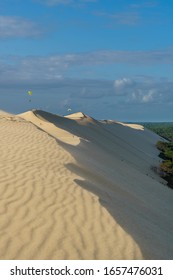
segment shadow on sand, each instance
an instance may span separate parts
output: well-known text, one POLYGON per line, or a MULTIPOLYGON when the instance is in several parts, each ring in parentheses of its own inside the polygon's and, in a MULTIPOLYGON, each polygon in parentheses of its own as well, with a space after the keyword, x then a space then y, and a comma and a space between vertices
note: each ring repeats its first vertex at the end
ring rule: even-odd
MULTIPOLYGON (((64 117, 58 117, 57 121, 48 114, 46 118, 56 126, 66 130, 76 136, 80 137, 80 144, 76 146, 73 146, 56 139, 57 143, 70 153, 76 161, 76 164, 67 164, 66 166, 69 170, 83 178, 82 180, 76 179, 75 183, 86 190, 96 195, 99 199, 100 204, 108 211, 113 218, 135 241, 138 245, 142 253, 144 259, 173 259, 173 240, 172 236, 173 228, 173 223, 170 223, 170 216, 166 216, 168 212, 171 216, 173 208, 170 204, 171 200, 169 190, 166 190, 166 197, 169 201, 164 201, 165 189, 163 186, 163 191, 159 187, 159 194, 155 193, 153 200, 150 200, 150 194, 148 191, 148 200, 154 203, 145 202, 141 199, 143 195, 142 191, 137 193, 135 189, 130 188, 130 190, 122 185, 115 182, 111 179, 112 171, 115 175, 116 169, 112 160, 109 162, 109 157, 105 158, 104 164, 106 164, 110 167, 108 173, 101 173, 98 169, 98 174, 95 173, 95 168, 92 174, 92 164, 93 160, 97 155, 99 158, 99 153, 95 155, 93 151, 90 155, 86 155, 88 150, 94 151, 94 148, 100 145, 100 151, 105 148, 104 139, 106 144, 106 150, 105 154, 110 153, 112 159, 114 157, 115 151, 118 147, 113 142, 112 134, 108 129, 105 135, 105 125, 95 120, 89 123, 85 123, 85 117, 82 124, 70 119, 65 120, 65 127, 64 124, 64 117), (91 157, 86 159, 85 155, 91 157), (115 147, 112 149, 112 143, 115 147), (164 208, 166 212, 162 211, 164 208)), ((142 185, 142 181, 137 183, 142 185)), ((124 169, 124 177, 126 175, 124 169)), ((144 191, 146 195, 147 190, 144 191)))

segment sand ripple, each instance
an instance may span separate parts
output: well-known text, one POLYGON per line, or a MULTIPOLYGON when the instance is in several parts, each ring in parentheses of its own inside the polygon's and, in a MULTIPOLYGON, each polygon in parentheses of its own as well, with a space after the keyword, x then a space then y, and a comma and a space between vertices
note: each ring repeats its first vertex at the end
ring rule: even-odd
POLYGON ((98 121, 91 118, 82 113, 78 113, 71 116, 64 117, 37 110, 28 112, 18 116, 0 113, 0 259, 143 259, 173 259, 173 240, 172 236, 173 226, 171 214, 173 210, 172 198, 173 192, 164 185, 164 181, 152 170, 151 166, 159 164, 158 152, 155 146, 158 136, 138 126, 130 126, 112 121, 98 121))
POLYGON ((1 172, 0 179, 0 259, 115 259, 113 258, 125 259, 130 257, 135 258, 141 256, 140 250, 134 241, 113 219, 106 209, 100 204, 96 195, 80 187, 75 180, 83 180, 82 177, 75 174, 66 167, 69 164, 75 163, 74 158, 56 142, 56 140, 46 133, 38 129, 32 124, 19 118, 9 117, 2 116, 0 124, 0 168, 1 172))

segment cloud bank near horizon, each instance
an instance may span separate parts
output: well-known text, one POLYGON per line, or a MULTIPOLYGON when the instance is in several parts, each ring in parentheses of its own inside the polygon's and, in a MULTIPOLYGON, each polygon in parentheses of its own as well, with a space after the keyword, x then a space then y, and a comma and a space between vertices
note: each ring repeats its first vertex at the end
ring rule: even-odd
POLYGON ((1 91, 12 88, 15 92, 23 90, 33 89, 36 93, 42 91, 42 96, 46 96, 48 91, 50 95, 53 94, 59 101, 60 106, 64 106, 65 102, 69 105, 82 104, 83 100, 87 100, 88 106, 93 106, 93 102, 105 104, 109 105, 114 104, 118 105, 137 104, 159 104, 166 103, 173 104, 173 80, 162 77, 157 78, 153 76, 139 75, 129 75, 122 77, 116 75, 112 78, 107 79, 103 76, 98 78, 93 76, 92 69, 98 66, 104 69, 112 65, 116 66, 117 63, 130 64, 150 64, 151 62, 156 64, 171 64, 173 54, 172 50, 155 51, 141 52, 123 51, 100 51, 88 53, 69 54, 46 56, 8 56, 0 58, 0 87, 1 91), (91 75, 85 76, 86 71, 91 71, 91 75))

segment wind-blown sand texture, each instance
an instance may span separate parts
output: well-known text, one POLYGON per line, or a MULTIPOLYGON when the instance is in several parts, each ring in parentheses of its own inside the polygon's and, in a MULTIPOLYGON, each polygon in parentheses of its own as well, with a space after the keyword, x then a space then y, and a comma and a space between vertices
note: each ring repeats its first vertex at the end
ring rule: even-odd
POLYGON ((0 259, 173 259, 173 191, 165 185, 165 181, 158 176, 151 167, 159 165, 158 151, 154 145, 160 137, 139 125, 132 125, 111 121, 98 121, 81 113, 77 113, 64 117, 38 110, 34 110, 18 115, 9 115, 1 111, 0 116, 0 259))

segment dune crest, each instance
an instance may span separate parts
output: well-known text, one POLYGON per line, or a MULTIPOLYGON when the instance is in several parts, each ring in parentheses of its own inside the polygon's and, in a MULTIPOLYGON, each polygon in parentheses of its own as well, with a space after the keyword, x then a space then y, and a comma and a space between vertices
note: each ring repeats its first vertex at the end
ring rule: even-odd
POLYGON ((118 121, 119 124, 135 129, 140 130, 144 130, 144 126, 137 124, 130 124, 119 122, 118 121))
POLYGON ((66 118, 75 119, 81 119, 89 117, 82 112, 78 112, 76 113, 70 114, 65 116, 66 118))
POLYGON ((159 165, 158 152, 154 145, 160 137, 150 131, 137 126, 131 127, 125 124, 113 121, 99 121, 80 112, 63 117, 39 110, 33 110, 9 118, 8 116, 0 118, 0 137, 1 141, 0 150, 1 155, 0 162, 1 171, 0 178, 0 191, 1 195, 0 210, 0 259, 171 259, 173 255, 173 240, 172 233, 173 229, 172 214, 173 207, 172 200, 173 192, 165 186, 165 182, 150 167, 159 165))

